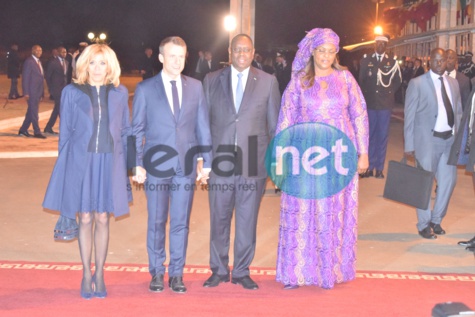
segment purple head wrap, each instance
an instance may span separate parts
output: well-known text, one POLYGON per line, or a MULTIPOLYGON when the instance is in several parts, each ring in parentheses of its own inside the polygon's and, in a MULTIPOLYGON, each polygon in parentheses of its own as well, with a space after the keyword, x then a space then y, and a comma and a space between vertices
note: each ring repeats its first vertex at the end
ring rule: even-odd
POLYGON ((298 45, 299 49, 296 54, 295 58, 292 65, 292 70, 293 74, 296 74, 303 70, 307 64, 313 52, 317 47, 327 43, 334 44, 338 53, 339 47, 339 38, 337 34, 332 30, 327 28, 315 28, 307 33, 307 35, 302 39, 298 45))

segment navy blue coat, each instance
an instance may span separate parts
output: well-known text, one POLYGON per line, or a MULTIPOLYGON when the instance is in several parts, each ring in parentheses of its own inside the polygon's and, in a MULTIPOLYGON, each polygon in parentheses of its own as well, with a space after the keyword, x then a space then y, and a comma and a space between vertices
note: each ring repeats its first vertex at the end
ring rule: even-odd
MULTIPOLYGON (((43 207, 53 210, 59 210, 63 216, 73 219, 80 208, 82 183, 85 173, 88 151, 88 145, 93 132, 93 109, 89 96, 71 84, 63 89, 61 100, 61 115, 59 141, 59 154, 44 198, 43 207)), ((110 90, 108 98, 109 120, 109 127, 114 145, 112 173, 113 176, 111 180, 114 213, 116 217, 129 213, 129 203, 132 199, 131 189, 127 173, 126 165, 127 147, 127 137, 131 132, 128 103, 128 90, 121 85, 110 90)))

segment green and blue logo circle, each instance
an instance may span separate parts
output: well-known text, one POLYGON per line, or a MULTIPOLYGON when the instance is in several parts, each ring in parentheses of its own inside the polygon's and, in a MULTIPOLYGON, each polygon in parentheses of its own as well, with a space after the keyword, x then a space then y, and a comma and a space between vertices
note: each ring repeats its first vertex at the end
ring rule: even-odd
POLYGON ((266 153, 266 168, 271 179, 282 191, 289 195, 305 199, 319 199, 329 197, 337 193, 346 187, 353 178, 357 170, 357 153, 352 141, 339 129, 323 123, 302 123, 290 127, 277 134, 270 143, 266 153))

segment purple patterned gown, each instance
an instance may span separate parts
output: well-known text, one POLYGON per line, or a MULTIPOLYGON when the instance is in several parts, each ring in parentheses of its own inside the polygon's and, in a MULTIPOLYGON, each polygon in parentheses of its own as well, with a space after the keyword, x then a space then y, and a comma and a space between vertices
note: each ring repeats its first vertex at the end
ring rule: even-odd
MULTIPOLYGON (((276 280, 284 284, 297 285, 316 285, 326 289, 333 288, 335 284, 355 279, 358 200, 358 174, 355 175, 346 188, 334 195, 323 199, 302 199, 282 193, 276 280)), ((298 123, 313 122, 325 123, 337 128, 345 133, 353 143, 358 153, 368 153, 368 121, 365 100, 357 83, 349 71, 335 71, 325 77, 316 77, 314 85, 310 88, 304 90, 301 86, 299 77, 293 76, 284 94, 276 133, 298 123)))

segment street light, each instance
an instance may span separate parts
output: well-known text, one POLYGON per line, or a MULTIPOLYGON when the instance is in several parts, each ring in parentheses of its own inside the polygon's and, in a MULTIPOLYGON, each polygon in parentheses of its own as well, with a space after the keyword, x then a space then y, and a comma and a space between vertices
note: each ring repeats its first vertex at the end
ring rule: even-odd
POLYGON ((378 27, 377 25, 374 29, 374 34, 377 35, 383 35, 383 29, 382 27, 378 25, 378 27))
POLYGON ((107 37, 105 33, 102 33, 97 36, 93 33, 91 32, 87 34, 90 41, 98 44, 103 43, 104 43, 107 37))
POLYGON ((233 32, 236 28, 237 24, 235 16, 229 15, 224 18, 224 26, 225 30, 229 32, 233 32))

